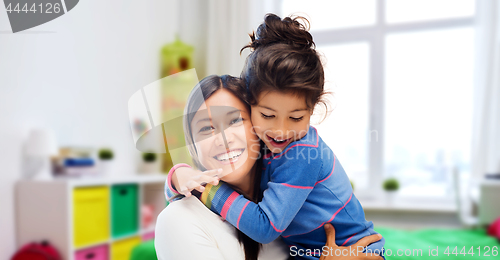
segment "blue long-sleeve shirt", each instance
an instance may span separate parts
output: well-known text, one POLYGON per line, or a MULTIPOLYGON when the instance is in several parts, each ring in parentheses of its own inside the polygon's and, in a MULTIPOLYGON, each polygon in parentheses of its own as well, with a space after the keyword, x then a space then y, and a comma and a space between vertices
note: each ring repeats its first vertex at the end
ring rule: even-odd
MULTIPOLYGON (((326 223, 332 223, 335 228, 337 245, 350 246, 366 235, 376 234, 371 221, 366 221, 363 209, 354 194, 349 180, 344 170, 330 148, 322 140, 314 127, 310 127, 305 137, 292 143, 282 152, 278 154, 269 154, 263 158, 263 168, 260 187, 264 192, 262 201, 258 203, 251 202, 222 182, 216 186, 208 185, 202 195, 201 199, 206 206, 253 239, 261 243, 268 243, 281 236, 292 250, 307 249, 314 254, 300 257, 306 259, 319 258, 321 250, 326 242, 326 234, 322 227, 326 223)), ((372 250, 382 250, 384 243, 383 239, 367 247, 372 250)))

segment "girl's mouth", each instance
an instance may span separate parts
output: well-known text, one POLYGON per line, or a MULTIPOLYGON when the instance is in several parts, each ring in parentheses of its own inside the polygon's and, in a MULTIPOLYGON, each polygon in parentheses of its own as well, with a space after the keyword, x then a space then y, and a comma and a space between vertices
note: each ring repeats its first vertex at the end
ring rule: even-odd
POLYGON ((271 144, 272 145, 277 148, 281 148, 286 147, 286 146, 291 139, 292 138, 284 139, 279 139, 271 138, 270 136, 266 135, 271 144))
POLYGON ((228 164, 235 163, 239 158, 244 151, 246 149, 234 149, 227 152, 221 153, 212 157, 223 164, 228 164))

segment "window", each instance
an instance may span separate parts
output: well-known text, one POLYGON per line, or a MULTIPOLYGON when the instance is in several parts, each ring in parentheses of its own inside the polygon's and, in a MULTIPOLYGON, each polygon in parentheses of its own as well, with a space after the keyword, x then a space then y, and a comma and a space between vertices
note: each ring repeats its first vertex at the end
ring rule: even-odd
POLYGON ((391 24, 405 22, 440 20, 452 18, 469 17, 473 16, 475 11, 475 0, 395 0, 386 0, 386 21, 391 24))
POLYGON ((328 144, 344 167, 347 167, 349 176, 357 188, 364 189, 368 188, 368 146, 369 130, 368 125, 369 85, 369 45, 365 42, 360 42, 336 45, 324 45, 319 49, 328 61, 324 69, 326 81, 325 86, 327 91, 331 93, 329 97, 331 114, 320 124, 316 126, 322 139, 328 144))
POLYGON ((283 10, 282 12, 284 16, 294 14, 305 16, 311 22, 311 30, 313 31, 351 27, 370 25, 374 25, 376 20, 375 9, 376 0, 351 0, 347 1, 343 0, 335 0, 331 1, 317 0, 308 1, 300 0, 284 0, 282 6, 283 10), (363 6, 363 8, 358 7, 363 6))
POLYGON ((293 14, 306 15, 311 23, 311 31, 318 49, 326 59, 325 74, 327 83, 326 87, 334 93, 331 103, 334 109, 331 115, 317 127, 322 137, 338 157, 356 187, 357 193, 372 195, 381 189, 382 179, 395 176, 401 183, 400 196, 410 198, 450 199, 452 195, 452 168, 456 167, 466 177, 470 170, 470 156, 474 35, 474 0, 398 0, 310 1, 282 0, 282 16, 293 14))
POLYGON ((469 170, 469 156, 472 119, 472 107, 473 61, 472 52, 473 44, 473 30, 469 28, 454 28, 418 32, 390 34, 386 39, 385 108, 384 163, 386 176, 394 176, 399 178, 404 188, 401 195, 406 196, 417 194, 430 197, 445 197, 453 192, 452 167, 457 167, 464 172, 469 170))

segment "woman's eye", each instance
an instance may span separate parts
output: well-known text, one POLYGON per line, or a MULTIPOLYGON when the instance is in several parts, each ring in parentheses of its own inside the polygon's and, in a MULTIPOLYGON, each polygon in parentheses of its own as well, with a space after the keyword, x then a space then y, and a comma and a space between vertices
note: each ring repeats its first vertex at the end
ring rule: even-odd
POLYGON ((267 119, 274 118, 274 115, 267 115, 263 113, 261 113, 262 117, 267 119))
POLYGON ((209 131, 211 132, 214 128, 211 126, 204 126, 206 127, 202 127, 199 131, 201 133, 205 132, 209 132, 209 131))
POLYGON ((302 120, 303 118, 303 116, 298 118, 291 117, 289 118, 296 122, 298 122, 302 120))
POLYGON ((233 125, 243 121, 243 120, 240 116, 239 118, 233 119, 230 123, 230 125, 233 125))

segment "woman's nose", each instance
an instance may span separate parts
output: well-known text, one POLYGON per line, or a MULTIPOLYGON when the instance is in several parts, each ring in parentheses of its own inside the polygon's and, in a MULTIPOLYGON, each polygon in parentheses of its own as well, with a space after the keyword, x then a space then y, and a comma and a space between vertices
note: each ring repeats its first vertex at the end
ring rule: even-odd
POLYGON ((216 134, 215 139, 215 145, 218 146, 226 146, 226 142, 228 145, 234 141, 234 135, 227 129, 223 130, 216 134))

